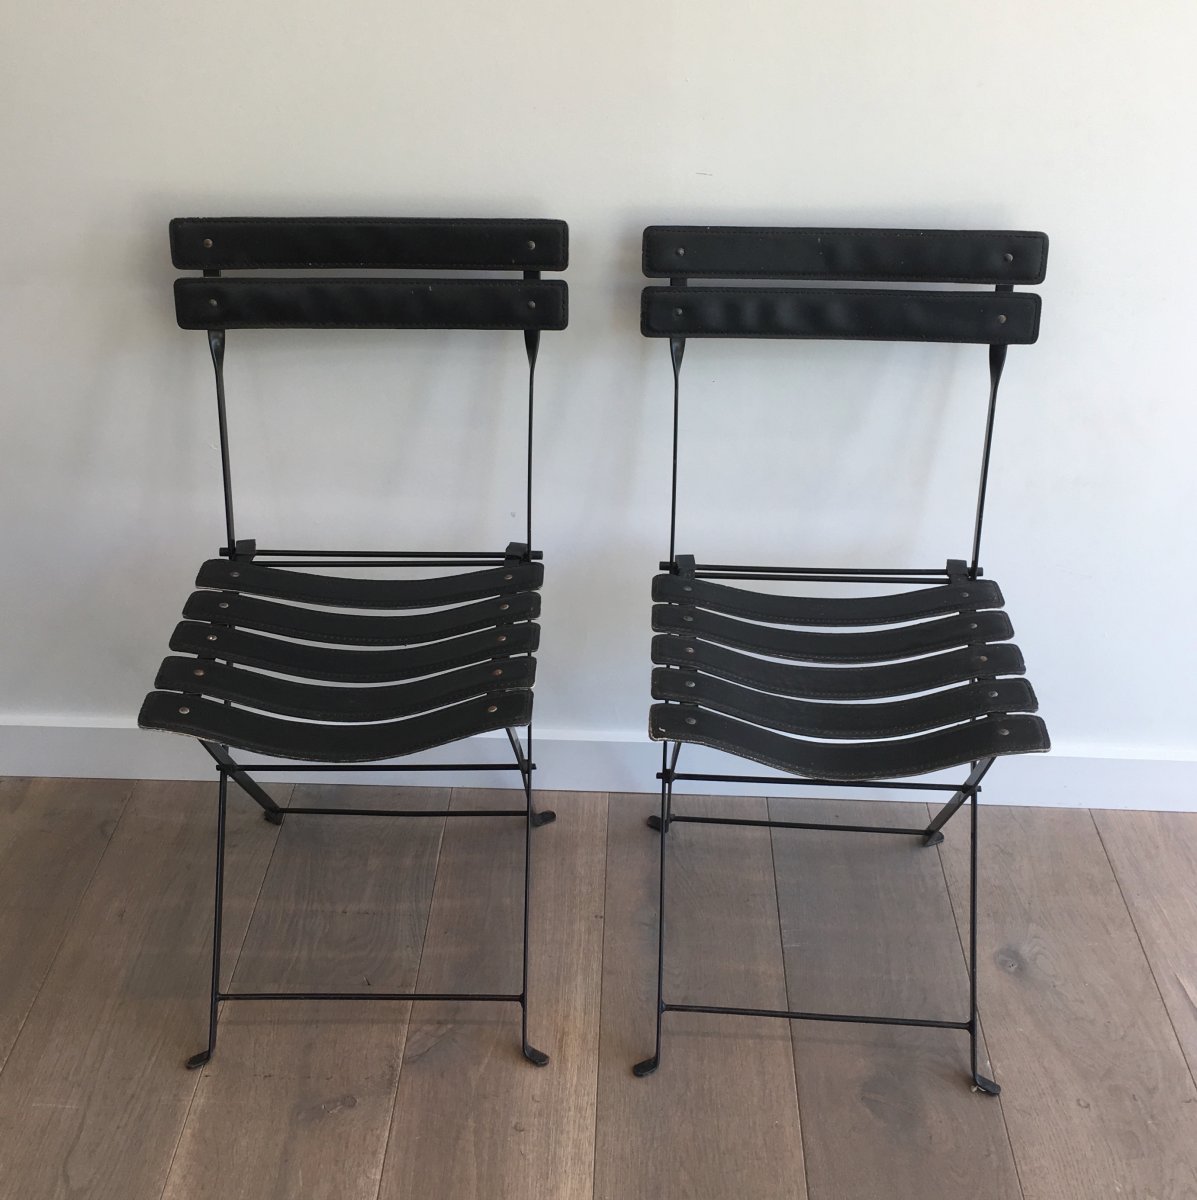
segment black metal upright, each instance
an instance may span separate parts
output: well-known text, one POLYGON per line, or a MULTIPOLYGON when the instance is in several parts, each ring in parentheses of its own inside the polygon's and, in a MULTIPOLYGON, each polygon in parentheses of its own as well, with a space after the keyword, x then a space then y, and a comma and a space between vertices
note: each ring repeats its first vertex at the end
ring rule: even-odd
POLYGON ((669 341, 673 378, 673 429, 669 555, 654 582, 651 736, 663 743, 659 813, 647 821, 660 835, 656 1025, 654 1053, 633 1067, 639 1077, 660 1066, 663 1016, 670 1012, 714 1013, 802 1020, 952 1029, 969 1033, 971 1081, 979 1092, 998 1094, 998 1085, 979 1071, 977 989, 978 793, 997 756, 1048 750, 1047 739, 998 588, 982 576, 980 553, 998 390, 1008 345, 1033 343, 1038 337, 1040 298, 1012 288, 1043 281, 1048 239, 1038 232, 653 226, 644 231, 644 274, 670 281, 642 292, 642 333, 669 341), (704 563, 677 551, 681 363, 688 337, 956 342, 988 346, 990 386, 970 559, 949 559, 944 568, 806 567, 704 563), (914 837, 930 848, 943 841, 942 827, 967 802, 970 812, 968 974, 968 1018, 956 1020, 673 1003, 665 997, 668 832, 675 823, 849 832, 914 837), (691 815, 673 809, 673 790, 680 781, 950 792, 942 810, 924 826, 906 827, 691 815), (679 772, 677 766, 683 744, 702 745, 782 771, 780 775, 679 772), (902 585, 917 589, 872 596, 805 596, 755 592, 741 585, 751 581, 902 585), (694 279, 811 280, 830 287, 694 286, 694 279), (911 777, 967 765, 970 773, 959 783, 912 781, 911 777), (925 284, 988 285, 931 290, 925 284))
POLYGON ((217 557, 202 564, 158 676, 140 712, 140 726, 195 736, 216 764, 218 788, 212 961, 207 1046, 186 1062, 193 1069, 209 1061, 215 1049, 221 1001, 312 999, 511 1002, 521 1006, 521 1051, 538 1067, 549 1058, 529 1042, 528 1025, 532 891, 532 830, 556 818, 534 806, 531 720, 543 565, 532 541, 534 381, 541 332, 567 326, 567 284, 540 276, 568 264, 568 229, 562 221, 335 218, 188 218, 170 223, 174 266, 203 273, 175 281, 175 305, 180 327, 206 331, 215 375, 226 540, 217 557), (525 540, 493 551, 266 549, 236 536, 224 368, 227 331, 261 329, 520 330, 528 356, 525 540), (521 818, 525 833, 520 990, 500 993, 237 992, 221 986, 221 940, 228 785, 230 780, 263 809, 264 818, 277 826, 290 817, 521 818), (254 776, 297 769, 318 772, 518 772, 523 795, 520 807, 478 810, 374 809, 278 805, 254 776), (514 761, 434 763, 394 760, 499 730, 506 734, 514 761), (391 567, 399 576, 362 578, 319 573, 332 568, 391 567), (424 270, 465 272, 454 278, 370 273, 424 270), (238 762, 233 751, 263 754, 274 761, 238 762), (256 271, 322 272, 301 277, 256 275, 256 271), (456 573, 403 578, 410 569, 456 573))

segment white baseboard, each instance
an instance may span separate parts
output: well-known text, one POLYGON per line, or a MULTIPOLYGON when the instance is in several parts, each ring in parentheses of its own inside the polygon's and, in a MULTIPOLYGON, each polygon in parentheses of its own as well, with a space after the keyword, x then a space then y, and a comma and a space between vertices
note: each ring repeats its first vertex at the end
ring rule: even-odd
MULTIPOLYGON (((1000 762, 982 791, 985 802, 1021 805, 1197 811, 1197 761, 1120 755, 1107 757, 1054 752, 1045 756, 1023 756, 1000 762)), ((192 739, 139 730, 129 723, 5 722, 0 718, 0 775, 168 779, 211 779, 212 763, 192 739)), ((568 731, 535 731, 536 785, 547 790, 622 792, 653 792, 660 764, 660 746, 619 732, 600 737, 568 731)), ((324 781, 362 784, 399 782, 423 786, 464 785, 505 789, 518 785, 516 773, 348 772, 322 774, 324 781)), ((445 747, 420 757, 422 762, 505 761, 511 754, 503 735, 489 735, 455 747, 445 747)), ((754 765, 700 748, 687 748, 678 767, 684 771, 732 774, 757 774, 754 765)), ((690 783, 676 790, 728 795, 803 795, 812 790, 804 787, 690 783)), ((818 796, 912 799, 913 792, 819 788, 818 796)), ((317 778, 297 771, 270 775, 280 781, 317 778)))

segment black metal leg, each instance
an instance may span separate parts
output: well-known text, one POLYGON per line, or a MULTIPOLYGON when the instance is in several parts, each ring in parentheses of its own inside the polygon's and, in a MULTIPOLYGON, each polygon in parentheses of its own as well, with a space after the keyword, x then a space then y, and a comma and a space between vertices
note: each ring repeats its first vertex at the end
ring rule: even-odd
MULTIPOLYGON (((528 731, 528 753, 525 754, 513 729, 507 727, 506 732, 520 767, 521 775, 527 796, 531 797, 531 752, 532 726, 529 722, 528 731)), ((533 803, 531 814, 532 827, 539 827, 556 821, 556 813, 552 810, 537 811, 533 803)))
POLYGON ((672 819, 672 776, 676 768, 682 744, 679 742, 674 744, 672 757, 668 759, 668 743, 663 744, 662 751, 662 775, 670 776, 665 812, 663 816, 654 814, 645 819, 647 826, 655 831, 659 831, 663 828, 667 828, 672 819))
POLYGON ((209 1006, 209 1027, 207 1048, 188 1059, 186 1066, 190 1069, 200 1068, 210 1060, 216 1046, 219 989, 220 983, 224 861, 227 805, 227 774, 222 770, 219 775, 216 866, 212 961, 209 1006))
MULTIPOLYGON (((665 876, 667 836, 671 806, 672 788, 671 772, 663 769, 660 808, 658 927, 657 989, 656 1004, 655 1048, 652 1056, 636 1064, 633 1068, 634 1076, 644 1077, 656 1071, 660 1064, 662 1037, 662 1022, 664 1013, 663 984, 665 921, 665 876)), ((663 746, 663 768, 666 762, 665 751, 663 746)))
POLYGON ((278 806, 265 790, 234 762, 226 748, 214 743, 202 741, 200 743, 216 762, 226 769, 230 777, 256 802, 264 809, 264 819, 275 825, 281 825, 286 811, 278 806))
POLYGON ((994 758, 990 757, 975 763, 966 781, 929 823, 924 836, 924 846, 934 846, 943 842, 942 828, 970 797, 975 798, 975 790, 994 762, 994 758))
POLYGON ((524 775, 527 810, 525 825, 525 871, 524 876, 522 985, 520 998, 522 1051, 525 1057, 536 1066, 545 1066, 549 1061, 549 1056, 530 1044, 528 1036, 528 1002, 530 941, 529 932, 531 897, 532 848, 532 830, 535 825, 554 819, 555 813, 539 814, 542 820, 537 822, 533 804, 530 771, 524 775))
POLYGON ((974 789, 970 802, 970 917, 969 940, 970 1015, 969 1021, 971 1073, 975 1089, 989 1095, 999 1095, 1001 1090, 999 1084, 978 1072, 978 1035, 979 1029, 977 1005, 977 952, 978 836, 977 823, 978 799, 974 789))

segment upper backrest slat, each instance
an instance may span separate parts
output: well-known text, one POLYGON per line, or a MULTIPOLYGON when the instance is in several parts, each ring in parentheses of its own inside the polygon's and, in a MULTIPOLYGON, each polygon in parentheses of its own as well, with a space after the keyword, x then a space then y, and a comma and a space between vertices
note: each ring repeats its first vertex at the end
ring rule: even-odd
POLYGON ((990 231, 672 226, 648 226, 643 235, 643 272, 650 277, 795 279, 916 283, 1037 284, 1045 278, 1048 240, 1044 233, 1019 231, 990 231))
POLYGON ((355 218, 176 218, 169 223, 172 258, 175 268, 204 270, 299 269, 533 270, 564 271, 568 261, 568 226, 559 220, 355 218))

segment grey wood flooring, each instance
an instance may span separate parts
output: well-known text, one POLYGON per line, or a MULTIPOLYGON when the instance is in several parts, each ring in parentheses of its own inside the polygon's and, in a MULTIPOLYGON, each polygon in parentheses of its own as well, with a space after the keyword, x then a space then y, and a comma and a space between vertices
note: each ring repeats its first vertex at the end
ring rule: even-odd
MULTIPOLYGON (((984 1052, 1004 1091, 996 1100, 969 1090, 966 1039, 961 1033, 669 1013, 660 1072, 637 1080, 629 1068, 652 1049, 658 840, 643 822, 657 802, 643 795, 541 794, 559 820, 535 832, 531 1039, 553 1059, 540 1071, 519 1056, 516 1006, 466 1003, 238 1002, 224 1005, 216 1058, 198 1074, 182 1064, 204 1042, 215 814, 214 784, 0 779, 0 1199, 581 1200, 768 1200, 1197 1198, 1197 814, 982 807, 980 955, 984 1052)), ((967 1009, 967 811, 938 848, 849 833, 678 825, 670 832, 668 998, 683 1001, 959 1018, 967 1009)), ((233 788, 226 881, 225 976, 239 989, 518 991, 523 837, 520 821, 296 817, 275 828, 233 788)), ((925 821, 924 805, 678 797, 677 811, 842 821, 925 821)), ((274 786, 278 802, 463 809, 511 805, 511 792, 274 786)))

